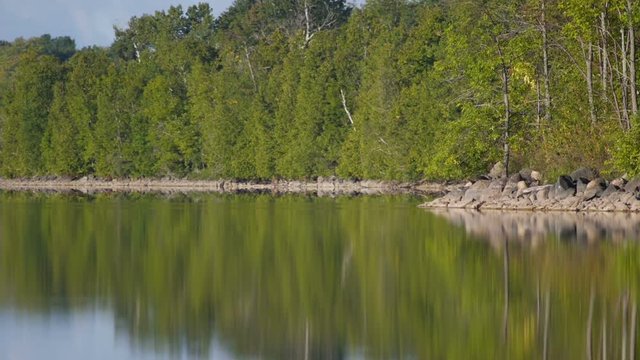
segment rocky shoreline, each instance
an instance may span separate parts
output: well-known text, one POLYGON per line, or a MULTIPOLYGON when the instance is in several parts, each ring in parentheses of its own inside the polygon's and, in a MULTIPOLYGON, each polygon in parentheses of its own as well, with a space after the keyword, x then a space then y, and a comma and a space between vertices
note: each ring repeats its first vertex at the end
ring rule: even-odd
POLYGON ((155 192, 164 193, 213 192, 222 193, 231 192, 309 193, 320 195, 349 194, 402 194, 406 193, 429 194, 441 194, 447 191, 447 187, 441 184, 431 183, 405 183, 378 181, 353 181, 334 178, 319 178, 315 181, 286 181, 282 180, 265 183, 221 180, 214 181, 204 180, 170 179, 101 179, 89 177, 77 179, 45 178, 21 179, 0 179, 0 190, 11 191, 37 191, 93 193, 98 192, 155 192))
POLYGON ((488 210, 564 211, 640 212, 640 178, 630 179, 623 177, 609 181, 599 176, 596 170, 585 168, 578 169, 569 175, 561 175, 554 184, 543 184, 540 172, 525 169, 508 177, 504 173, 504 167, 498 162, 488 175, 482 177, 476 181, 448 189, 447 193, 441 197, 420 206, 426 208, 446 208, 488 210))

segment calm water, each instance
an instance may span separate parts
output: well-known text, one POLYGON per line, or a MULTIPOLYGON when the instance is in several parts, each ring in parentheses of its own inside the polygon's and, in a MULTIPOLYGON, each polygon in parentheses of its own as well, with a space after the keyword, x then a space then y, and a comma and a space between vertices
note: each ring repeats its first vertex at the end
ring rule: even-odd
POLYGON ((202 195, 166 197, 146 195, 102 195, 92 196, 5 194, 0 194, 0 359, 83 359, 268 358, 272 359, 413 358, 418 359, 569 358, 629 358, 636 354, 636 305, 640 288, 640 216, 504 213, 430 212, 416 208, 421 199, 410 197, 354 197, 320 198, 300 196, 234 195, 202 195))

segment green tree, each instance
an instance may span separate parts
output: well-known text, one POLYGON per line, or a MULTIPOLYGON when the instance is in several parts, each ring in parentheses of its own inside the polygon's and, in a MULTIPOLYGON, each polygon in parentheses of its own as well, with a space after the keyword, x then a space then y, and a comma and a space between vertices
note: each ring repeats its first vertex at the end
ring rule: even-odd
POLYGON ((78 129, 70 116, 67 103, 66 90, 63 83, 58 83, 54 86, 53 99, 48 117, 47 127, 42 142, 42 150, 44 162, 44 169, 46 173, 56 175, 71 176, 79 174, 82 163, 82 158, 78 155, 80 153, 77 141, 78 135, 78 129))
POLYGON ((32 176, 43 172, 43 160, 41 150, 41 144, 47 125, 50 107, 54 96, 53 92, 54 84, 62 79, 63 73, 58 60, 50 56, 39 55, 31 50, 21 56, 20 61, 16 69, 15 79, 13 86, 6 103, 6 113, 2 127, 2 172, 8 176, 32 176))
POLYGON ((405 162, 408 158, 407 148, 412 145, 406 142, 407 131, 406 122, 397 111, 397 103, 402 87, 399 77, 399 70, 396 66, 400 49, 415 21, 415 16, 410 5, 394 1, 377 1, 366 4, 364 14, 367 24, 366 29, 370 33, 364 36, 371 41, 365 45, 367 55, 362 64, 362 81, 357 98, 357 109, 354 115, 354 130, 349 136, 342 152, 342 160, 340 166, 340 175, 349 177, 382 179, 406 177, 409 172, 405 162))
POLYGON ((73 123, 76 134, 72 140, 77 151, 75 155, 78 159, 79 164, 77 171, 81 174, 89 174, 95 172, 96 154, 95 130, 97 119, 97 100, 100 81, 107 73, 110 61, 106 51, 98 48, 89 48, 76 53, 66 65, 69 69, 65 89, 66 105, 69 117, 73 123))
POLYGON ((152 74, 153 69, 145 64, 132 63, 116 63, 109 68, 107 75, 100 80, 97 100, 97 116, 95 128, 96 164, 96 173, 101 176, 119 177, 130 176, 153 176, 155 167, 152 149, 149 143, 149 119, 143 115, 142 100, 145 86, 152 74))

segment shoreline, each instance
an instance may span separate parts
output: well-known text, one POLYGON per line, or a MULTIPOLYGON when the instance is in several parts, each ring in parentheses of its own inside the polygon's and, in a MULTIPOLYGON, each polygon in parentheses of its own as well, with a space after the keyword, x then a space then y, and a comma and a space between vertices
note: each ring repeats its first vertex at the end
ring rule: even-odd
POLYGON ((50 179, 12 179, 0 178, 0 191, 69 192, 93 193, 100 192, 161 193, 207 193, 266 192, 277 194, 295 194, 314 193, 319 195, 358 194, 377 195, 392 194, 440 195, 447 192, 448 186, 437 183, 418 183, 365 180, 359 181, 320 178, 316 181, 287 181, 281 180, 262 183, 251 181, 164 179, 119 179, 107 180, 84 177, 80 179, 64 179, 60 178, 50 179))
POLYGON ((421 204, 420 208, 439 209, 469 209, 473 210, 549 212, 615 212, 640 213, 640 178, 632 179, 620 178, 608 181, 600 177, 597 171, 592 169, 581 168, 568 175, 561 175, 556 182, 551 184, 543 184, 539 173, 528 169, 522 170, 508 178, 498 170, 478 180, 459 186, 447 189, 446 194, 431 201, 421 204))

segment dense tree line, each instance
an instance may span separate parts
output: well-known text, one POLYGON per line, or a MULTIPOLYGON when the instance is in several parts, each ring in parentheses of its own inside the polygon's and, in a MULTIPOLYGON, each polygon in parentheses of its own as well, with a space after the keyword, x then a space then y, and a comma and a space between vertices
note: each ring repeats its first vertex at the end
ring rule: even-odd
POLYGON ((525 166, 539 168, 551 176, 580 165, 593 166, 610 173, 640 173, 640 131, 638 124, 636 28, 640 22, 640 6, 633 0, 422 0, 370 0, 360 8, 352 8, 343 0, 238 0, 217 19, 205 2, 184 10, 180 6, 131 19, 127 27, 115 30, 115 40, 109 48, 92 47, 76 51, 73 39, 48 37, 0 43, 0 174, 10 177, 49 175, 66 176, 140 177, 187 176, 200 178, 297 179, 336 175, 344 178, 407 179, 452 179, 478 175, 501 159, 512 169, 525 166))

